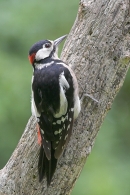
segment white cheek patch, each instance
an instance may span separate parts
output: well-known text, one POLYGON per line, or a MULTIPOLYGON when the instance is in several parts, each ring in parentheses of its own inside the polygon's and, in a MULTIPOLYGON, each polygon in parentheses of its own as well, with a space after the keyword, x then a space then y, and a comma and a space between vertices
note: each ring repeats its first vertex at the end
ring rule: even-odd
POLYGON ((35 58, 37 61, 43 59, 44 59, 50 56, 51 51, 52 53, 53 47, 53 42, 50 48, 46 48, 44 44, 43 47, 44 48, 39 49, 36 54, 35 57, 35 58))
POLYGON ((43 48, 39 50, 38 51, 35 56, 36 60, 38 61, 47 57, 49 57, 49 56, 51 52, 51 51, 44 48, 43 48))

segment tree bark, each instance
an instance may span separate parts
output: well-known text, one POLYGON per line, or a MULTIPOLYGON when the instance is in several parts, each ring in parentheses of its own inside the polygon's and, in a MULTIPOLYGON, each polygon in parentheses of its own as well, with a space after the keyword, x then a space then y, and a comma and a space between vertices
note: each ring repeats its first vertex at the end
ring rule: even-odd
POLYGON ((73 133, 67 147, 59 161, 56 172, 54 175, 51 185, 47 187, 46 178, 39 184, 38 177, 38 167, 39 146, 37 142, 36 122, 35 118, 31 117, 19 142, 9 161, 1 171, 0 169, 0 195, 42 195, 40 194, 49 195, 66 195, 70 194, 75 183, 86 161, 86 159, 91 152, 97 134, 106 114, 111 107, 113 101, 119 90, 123 84, 126 74, 130 64, 130 0, 81 0, 76 20, 68 37, 61 55, 61 59, 69 64, 75 72, 79 83, 80 95, 82 99, 82 110, 78 118, 74 124, 73 133), (84 94, 88 94, 85 97, 84 94))

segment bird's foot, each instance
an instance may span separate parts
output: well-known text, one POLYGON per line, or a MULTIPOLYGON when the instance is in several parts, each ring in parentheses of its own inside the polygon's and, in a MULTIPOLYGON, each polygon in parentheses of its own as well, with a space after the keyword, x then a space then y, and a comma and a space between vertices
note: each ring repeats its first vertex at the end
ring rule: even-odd
POLYGON ((81 105, 82 103, 85 98, 89 98, 93 101, 98 104, 99 102, 99 101, 90 95, 86 93, 82 95, 84 96, 81 97, 81 105))

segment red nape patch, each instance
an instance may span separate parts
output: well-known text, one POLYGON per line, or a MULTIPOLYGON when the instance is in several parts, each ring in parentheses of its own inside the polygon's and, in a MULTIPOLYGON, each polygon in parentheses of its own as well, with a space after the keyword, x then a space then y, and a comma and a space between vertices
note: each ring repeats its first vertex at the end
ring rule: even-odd
POLYGON ((31 64, 33 64, 35 57, 36 54, 34 53, 28 56, 28 57, 31 64))
POLYGON ((42 136, 41 138, 40 128, 38 124, 36 126, 37 130, 38 142, 38 143, 41 147, 42 141, 42 136))

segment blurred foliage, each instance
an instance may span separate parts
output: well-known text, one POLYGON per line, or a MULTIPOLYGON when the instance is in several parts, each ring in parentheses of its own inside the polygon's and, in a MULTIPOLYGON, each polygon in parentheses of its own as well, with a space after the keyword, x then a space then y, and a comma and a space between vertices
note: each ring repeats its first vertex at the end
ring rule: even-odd
MULTIPOLYGON (((30 88, 31 82, 32 68, 27 59, 28 51, 33 43, 42 39, 55 39, 62 35, 69 33, 77 14, 79 0, 54 1, 48 0, 33 0, 29 1, 11 0, 10 1, 0 0, 0 77, 0 169, 4 166, 8 160, 16 146, 21 136, 25 126, 31 114, 30 107, 30 96, 31 92, 30 88)), ((92 152, 78 180, 72 193, 72 195, 121 195, 129 195, 130 191, 130 187, 129 183, 130 177, 129 171, 130 167, 130 157, 129 153, 130 147, 130 96, 129 84, 130 86, 130 72, 128 72, 124 85, 117 97, 110 112, 108 114, 103 124, 96 140, 96 142, 92 152)))

